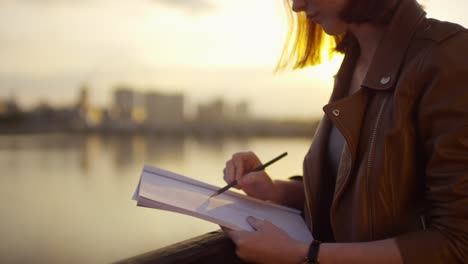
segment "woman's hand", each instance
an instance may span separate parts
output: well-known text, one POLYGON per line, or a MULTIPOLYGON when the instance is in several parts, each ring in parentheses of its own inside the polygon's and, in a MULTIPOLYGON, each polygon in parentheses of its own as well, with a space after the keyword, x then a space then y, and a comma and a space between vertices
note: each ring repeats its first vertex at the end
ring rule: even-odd
POLYGON ((237 180, 239 184, 235 187, 242 190, 248 195, 263 200, 269 200, 277 203, 281 203, 281 191, 275 184, 265 171, 258 171, 254 172, 253 170, 262 164, 254 152, 240 152, 234 154, 231 159, 226 162, 226 166, 224 170, 224 179, 227 183, 231 183, 232 181, 237 180))
POLYGON ((247 222, 256 230, 255 232, 241 231, 236 231, 223 228, 226 235, 231 238, 236 245, 236 252, 237 256, 247 262, 260 263, 279 263, 277 264, 301 263, 305 260, 307 253, 308 245, 299 241, 295 240, 290 237, 282 230, 268 221, 257 219, 253 217, 248 217, 247 222))

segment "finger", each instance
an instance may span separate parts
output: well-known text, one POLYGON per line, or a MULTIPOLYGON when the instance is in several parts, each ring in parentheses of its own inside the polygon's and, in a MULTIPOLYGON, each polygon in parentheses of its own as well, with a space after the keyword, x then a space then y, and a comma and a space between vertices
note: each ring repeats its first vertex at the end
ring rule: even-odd
POLYGON ((255 230, 260 230, 264 226, 265 222, 264 220, 259 219, 252 216, 248 216, 246 220, 255 230))
POLYGON ((261 171, 259 172, 251 172, 245 175, 239 180, 239 184, 243 186, 244 185, 250 185, 261 180, 262 179, 261 174, 266 172, 261 171))
POLYGON ((237 244, 237 242, 245 236, 249 234, 249 232, 247 231, 240 231, 232 230, 227 232, 226 231, 227 236, 235 243, 237 244))
POLYGON ((226 183, 227 181, 227 168, 226 170, 227 165, 227 161, 225 165, 226 166, 224 169, 223 167, 223 178, 226 183))
POLYGON ((232 182, 235 178, 235 167, 232 160, 230 160, 226 162, 225 174, 224 175, 224 180, 228 183, 232 182))
POLYGON ((233 159, 232 160, 234 164, 235 170, 235 179, 239 181, 243 175, 244 173, 244 162, 242 156, 245 153, 237 153, 233 155, 233 159))

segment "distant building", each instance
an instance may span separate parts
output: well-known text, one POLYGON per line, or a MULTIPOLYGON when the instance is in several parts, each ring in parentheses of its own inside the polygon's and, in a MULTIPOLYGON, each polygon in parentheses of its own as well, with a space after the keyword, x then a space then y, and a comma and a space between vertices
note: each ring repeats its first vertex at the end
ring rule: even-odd
POLYGON ((101 129, 107 130, 112 129, 113 120, 111 115, 109 111, 110 110, 105 109, 101 109, 100 113, 101 113, 99 126, 100 126, 101 129))
POLYGON ((2 124, 6 122, 13 123, 17 123, 21 121, 22 121, 23 115, 23 114, 17 102, 15 97, 12 96, 10 99, 4 100, 0 98, 0 123, 3 123, 2 124))
POLYGON ((222 99, 217 99, 209 103, 198 105, 198 120, 205 122, 212 122, 235 121, 246 121, 250 119, 249 105, 245 100, 237 104, 233 105, 229 105, 225 103, 222 99))
POLYGON ((82 116, 86 116, 90 109, 89 95, 88 88, 86 85, 83 85, 80 90, 80 91, 76 105, 77 110, 79 111, 82 116))
POLYGON ((78 99, 73 110, 75 114, 71 121, 71 125, 76 128, 85 128, 89 126, 90 122, 91 108, 90 104, 89 99, 88 87, 85 85, 83 85, 80 90, 78 97, 78 99))
POLYGON ((248 121, 250 118, 249 103, 248 105, 247 101, 242 101, 234 106, 233 109, 232 113, 231 115, 233 119, 240 121, 248 121))
POLYGON ((13 115, 17 114, 21 112, 21 110, 15 96, 11 96, 11 98, 3 102, 3 106, 2 107, 4 111, 7 115, 13 115))
POLYGON ((135 107, 136 97, 135 93, 131 89, 122 87, 115 90, 114 95, 113 115, 115 120, 117 124, 120 128, 129 128, 134 126, 133 113, 135 107))
POLYGON ((147 127, 155 129, 171 129, 180 127, 185 121, 184 114, 184 96, 181 94, 165 94, 154 92, 147 92, 144 97, 146 118, 145 123, 147 127))
POLYGON ((4 115, 7 113, 7 109, 6 104, 0 97, 0 115, 4 115))
POLYGON ((216 99, 215 101, 208 103, 204 104, 200 104, 198 107, 198 115, 197 117, 199 121, 206 122, 219 122, 225 119, 225 102, 221 99, 216 99))

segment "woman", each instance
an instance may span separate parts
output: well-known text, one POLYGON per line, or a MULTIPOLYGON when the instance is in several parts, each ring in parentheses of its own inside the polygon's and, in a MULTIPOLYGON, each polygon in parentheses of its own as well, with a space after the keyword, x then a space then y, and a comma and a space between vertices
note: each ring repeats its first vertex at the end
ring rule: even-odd
POLYGON ((226 230, 227 235, 236 243, 238 256, 246 261, 258 263, 390 263, 462 263, 468 261, 468 51, 468 31, 461 26, 426 18, 423 10, 415 0, 294 0, 292 8, 298 15, 296 41, 288 44, 279 65, 283 67, 291 62, 298 68, 320 63, 322 30, 335 37, 337 50, 345 54, 345 58, 336 78, 335 86, 329 104, 323 107, 325 115, 314 137, 314 141, 304 161, 304 176, 302 181, 274 181, 264 172, 248 172, 261 163, 253 152, 236 153, 226 164, 224 179, 228 182, 238 179, 238 187, 251 196, 304 210, 305 219, 316 240, 309 245, 292 239, 284 232, 267 221, 251 218, 246 219, 257 231, 251 232, 226 230))

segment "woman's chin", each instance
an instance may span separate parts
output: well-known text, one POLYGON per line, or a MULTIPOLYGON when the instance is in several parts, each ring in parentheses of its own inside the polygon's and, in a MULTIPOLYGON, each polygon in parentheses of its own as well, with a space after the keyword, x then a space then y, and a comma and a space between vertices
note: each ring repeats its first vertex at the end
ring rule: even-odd
POLYGON ((337 36, 341 35, 346 32, 346 28, 344 26, 340 25, 330 25, 326 23, 322 23, 321 26, 324 32, 328 35, 333 36, 337 36))

